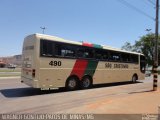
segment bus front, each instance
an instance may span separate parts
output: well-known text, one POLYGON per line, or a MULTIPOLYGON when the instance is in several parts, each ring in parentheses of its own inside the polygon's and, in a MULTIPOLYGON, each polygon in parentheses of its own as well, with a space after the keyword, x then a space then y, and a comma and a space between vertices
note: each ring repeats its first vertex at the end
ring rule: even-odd
POLYGON ((23 44, 22 57, 22 65, 21 78, 21 82, 26 84, 30 86, 35 88, 39 88, 37 77, 36 70, 36 65, 37 67, 36 62, 37 64, 36 59, 36 42, 37 40, 36 35, 29 35, 31 36, 27 36, 24 40, 23 44))

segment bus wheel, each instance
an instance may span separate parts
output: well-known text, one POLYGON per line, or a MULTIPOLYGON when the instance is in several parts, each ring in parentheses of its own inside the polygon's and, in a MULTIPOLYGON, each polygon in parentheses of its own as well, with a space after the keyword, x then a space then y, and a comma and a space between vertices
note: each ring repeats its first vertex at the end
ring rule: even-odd
POLYGON ((132 78, 132 82, 135 83, 136 83, 137 79, 137 75, 133 75, 132 78))
POLYGON ((82 79, 81 83, 81 87, 84 89, 90 88, 92 84, 92 81, 90 77, 86 76, 82 79))
POLYGON ((67 90, 76 90, 78 87, 78 79, 75 77, 71 77, 67 80, 66 85, 67 90))

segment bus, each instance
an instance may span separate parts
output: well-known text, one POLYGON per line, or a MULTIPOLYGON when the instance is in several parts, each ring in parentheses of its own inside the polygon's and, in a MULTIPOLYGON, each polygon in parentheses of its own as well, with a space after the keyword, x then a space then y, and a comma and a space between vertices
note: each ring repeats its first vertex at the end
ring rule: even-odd
POLYGON ((135 82, 138 80, 143 80, 145 77, 145 57, 142 53, 131 52, 111 47, 103 45, 94 44, 86 42, 79 42, 68 40, 54 36, 36 33, 25 37, 23 45, 22 56, 22 67, 21 82, 22 82, 34 88, 39 88, 45 90, 53 89, 57 89, 65 86, 69 90, 74 90, 78 88, 86 89, 96 84, 100 84, 121 82, 130 81, 135 82))

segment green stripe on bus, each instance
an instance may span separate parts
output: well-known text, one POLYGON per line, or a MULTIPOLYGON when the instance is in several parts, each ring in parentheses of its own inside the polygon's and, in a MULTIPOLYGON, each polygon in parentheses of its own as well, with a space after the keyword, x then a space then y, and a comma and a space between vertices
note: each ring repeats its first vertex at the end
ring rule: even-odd
POLYGON ((104 48, 102 46, 97 44, 93 44, 93 47, 96 48, 102 48, 100 49, 104 48))
POLYGON ((89 75, 93 77, 94 74, 98 64, 98 61, 94 61, 90 60, 89 59, 87 67, 85 71, 84 75, 89 75))

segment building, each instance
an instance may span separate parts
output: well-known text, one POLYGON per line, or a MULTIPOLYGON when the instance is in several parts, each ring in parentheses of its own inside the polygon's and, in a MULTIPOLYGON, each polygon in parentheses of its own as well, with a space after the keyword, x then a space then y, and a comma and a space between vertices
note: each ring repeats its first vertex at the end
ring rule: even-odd
POLYGON ((3 60, 0 60, 0 68, 4 68, 6 65, 5 61, 4 63, 3 60))
POLYGON ((7 67, 9 65, 16 65, 17 67, 21 67, 22 61, 22 55, 13 55, 15 56, 4 57, 0 57, 0 67, 7 67))

